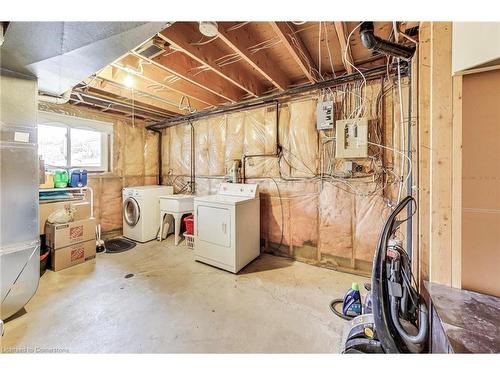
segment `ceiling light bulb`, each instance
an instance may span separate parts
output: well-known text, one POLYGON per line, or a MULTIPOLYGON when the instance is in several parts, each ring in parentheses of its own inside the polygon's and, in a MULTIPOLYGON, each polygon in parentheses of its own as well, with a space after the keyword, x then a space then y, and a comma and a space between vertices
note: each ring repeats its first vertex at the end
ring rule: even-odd
POLYGON ((134 85, 134 78, 130 75, 126 75, 124 79, 124 85, 129 88, 132 88, 134 85))
POLYGON ((208 37, 214 37, 219 34, 218 33, 218 27, 217 22, 209 21, 200 21, 199 24, 199 31, 204 35, 208 37))

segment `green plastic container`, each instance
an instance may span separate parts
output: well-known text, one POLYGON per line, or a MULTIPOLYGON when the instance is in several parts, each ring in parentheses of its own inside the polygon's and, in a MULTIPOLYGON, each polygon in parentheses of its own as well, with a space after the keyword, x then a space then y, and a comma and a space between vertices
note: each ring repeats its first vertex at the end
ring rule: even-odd
POLYGON ((56 170, 54 176, 54 184, 55 188, 63 188, 68 186, 69 178, 68 172, 65 170, 56 170))

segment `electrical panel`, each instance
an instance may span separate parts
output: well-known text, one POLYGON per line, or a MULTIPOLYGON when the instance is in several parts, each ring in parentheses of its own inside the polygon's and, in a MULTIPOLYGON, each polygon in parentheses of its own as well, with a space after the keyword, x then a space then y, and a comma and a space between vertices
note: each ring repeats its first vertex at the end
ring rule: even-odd
POLYGON ((368 118, 357 118, 359 119, 340 120, 336 121, 336 158, 364 158, 368 156, 367 138, 368 130, 368 118))
POLYGON ((335 116, 335 103, 332 101, 319 101, 317 105, 317 130, 333 129, 335 116))

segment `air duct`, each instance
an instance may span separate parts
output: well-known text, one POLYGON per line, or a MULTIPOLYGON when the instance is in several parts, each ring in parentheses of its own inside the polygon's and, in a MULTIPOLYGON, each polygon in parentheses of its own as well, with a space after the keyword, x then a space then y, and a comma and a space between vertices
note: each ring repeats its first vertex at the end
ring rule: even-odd
POLYGON ((38 99, 41 101, 50 103, 55 104, 63 104, 67 103, 70 99, 72 91, 72 89, 71 89, 67 91, 61 96, 60 97, 56 96, 42 94, 38 93, 38 99))
POLYGON ((373 22, 363 22, 360 27, 360 36, 362 44, 368 49, 387 55, 402 59, 408 61, 412 58, 415 52, 415 47, 403 45, 401 44, 388 41, 376 36, 374 33, 374 26, 373 22))

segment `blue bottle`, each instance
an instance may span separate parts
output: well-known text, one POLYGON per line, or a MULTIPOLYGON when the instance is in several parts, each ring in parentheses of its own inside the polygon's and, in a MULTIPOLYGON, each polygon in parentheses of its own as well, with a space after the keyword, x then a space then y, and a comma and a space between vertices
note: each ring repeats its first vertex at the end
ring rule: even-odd
POLYGON ((342 311, 345 316, 354 317, 360 315, 362 311, 361 296, 360 297, 359 286, 357 282, 353 282, 351 288, 347 292, 344 297, 342 308, 342 311))

